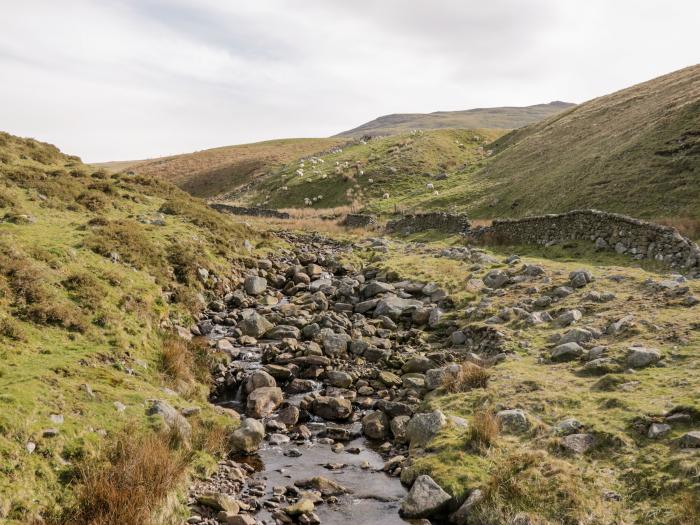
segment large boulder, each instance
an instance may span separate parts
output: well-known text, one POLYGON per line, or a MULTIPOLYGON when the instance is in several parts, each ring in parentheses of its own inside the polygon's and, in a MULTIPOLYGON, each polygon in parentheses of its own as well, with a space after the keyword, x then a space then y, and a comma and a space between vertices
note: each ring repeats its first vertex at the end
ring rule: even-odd
POLYGON ((530 427, 530 421, 525 411, 518 409, 508 409, 497 412, 496 416, 504 432, 517 433, 527 431, 530 427))
POLYGON ((429 475, 422 475, 417 478, 406 497, 401 503, 400 512, 402 517, 415 519, 433 516, 443 511, 451 499, 451 496, 444 491, 429 475))
POLYGON ((384 283, 379 281, 372 281, 365 285, 362 289, 362 295, 368 299, 373 297, 381 293, 384 293, 394 291, 394 286, 388 283, 384 283))
POLYGON ((250 276, 245 279, 244 284, 244 288, 246 292, 250 295, 258 295, 262 293, 266 290, 267 286, 267 281, 265 278, 257 276, 250 276))
POLYGON ((661 354, 658 349, 642 347, 629 347, 626 362, 630 368, 642 368, 657 363, 661 358, 661 354))
POLYGON ((394 295, 388 295, 379 300, 375 308, 374 315, 377 317, 384 315, 395 321, 397 321, 402 314, 410 309, 423 308, 423 303, 420 301, 412 299, 404 299, 394 295))
POLYGON ((261 387, 256 389, 248 396, 246 408, 247 413, 250 417, 257 418, 261 418, 270 415, 284 400, 281 389, 277 387, 261 387))
POLYGON ((267 339, 278 340, 282 340, 287 338, 296 339, 300 339, 301 335, 300 330, 296 327, 289 325, 278 325, 265 332, 264 337, 267 339))
POLYGON ((432 412, 416 414, 412 417, 407 426, 406 431, 406 436, 411 446, 423 446, 435 437, 438 433, 447 423, 447 418, 439 409, 432 412))
POLYGON ((389 430, 389 421, 385 413, 380 410, 376 410, 365 415, 362 420, 362 429, 364 434, 371 439, 382 440, 387 437, 389 430))
POLYGON ((567 343, 558 345, 552 350, 551 357, 552 361, 569 361, 580 358, 584 354, 584 350, 577 342, 567 342, 567 343))
POLYGON ((259 338, 274 326, 266 318, 253 309, 244 309, 241 313, 242 320, 237 324, 237 328, 245 335, 259 338))
POLYGON ((153 400, 145 413, 150 416, 160 416, 167 427, 176 432, 184 439, 188 439, 191 432, 191 426, 184 416, 168 403, 162 400, 153 400))
POLYGON ((316 415, 324 419, 331 420, 343 420, 348 418, 352 413, 352 405, 349 399, 338 397, 319 396, 312 404, 312 412, 316 415))
POLYGON ((490 288, 496 289, 504 286, 509 283, 510 278, 508 274, 502 270, 495 269, 488 272, 483 278, 484 285, 490 288))
POLYGON ((241 424, 239 428, 232 433, 230 440, 231 447, 234 452, 248 454, 256 452, 264 438, 265 434, 264 426, 260 421, 250 418, 246 418, 241 424))
POLYGON ((324 354, 330 357, 335 357, 340 356, 346 353, 351 339, 349 335, 345 334, 329 333, 323 336, 322 342, 324 354))
POLYGON ((258 388, 267 387, 275 387, 277 386, 275 378, 265 371, 263 370, 256 370, 246 377, 244 385, 246 393, 249 394, 258 388))

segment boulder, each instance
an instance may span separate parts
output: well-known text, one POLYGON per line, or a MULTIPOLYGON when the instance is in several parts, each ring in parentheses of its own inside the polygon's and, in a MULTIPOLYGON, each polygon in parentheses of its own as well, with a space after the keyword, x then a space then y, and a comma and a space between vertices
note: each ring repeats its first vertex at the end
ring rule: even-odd
POLYGON ((351 340, 350 335, 344 334, 329 333, 323 336, 322 342, 324 354, 330 357, 336 357, 346 353, 351 340))
POLYGON ((249 394, 255 390, 262 387, 277 387, 276 380, 270 374, 262 370, 256 370, 246 377, 244 388, 247 394, 249 394))
POLYGON ((411 446, 424 446, 435 437, 438 433, 447 423, 447 419, 443 413, 439 410, 432 411, 434 412, 416 414, 412 417, 407 426, 406 431, 406 436, 411 446))
POLYGON ((484 493, 478 489, 472 490, 467 498, 457 510, 449 516, 449 522, 456 525, 464 525, 468 523, 470 515, 474 509, 485 497, 484 493))
POLYGON ((495 289, 500 288, 504 286, 509 283, 510 278, 508 274, 502 270, 495 269, 488 272, 482 279, 485 285, 489 288, 495 289))
POLYGON ((160 416, 165 424, 168 428, 177 432, 182 437, 186 439, 189 438, 191 431, 191 426, 184 416, 168 403, 162 400, 153 400, 145 413, 150 416, 160 416))
POLYGON ((584 350, 577 342, 570 342, 558 345, 551 351, 551 359, 554 361, 568 361, 580 358, 584 354, 584 350))
POLYGON ((504 432, 517 433, 526 431, 530 428, 530 423, 526 413, 520 409, 510 409, 499 411, 496 416, 504 432))
POLYGON ((378 440, 383 440, 387 437, 389 430, 389 421, 385 413, 379 410, 376 410, 365 415, 362 420, 362 431, 368 438, 378 440))
POLYGON ((571 453, 580 455, 585 453, 595 445, 595 437, 591 434, 571 434, 562 438, 561 444, 564 449, 571 453))
POLYGON ((284 400, 281 389, 277 387, 259 387, 249 394, 246 406, 246 411, 249 416, 255 418, 261 418, 270 415, 284 400))
POLYGON ((444 510, 452 498, 428 475, 421 475, 415 481, 409 492, 401 504, 400 511, 400 515, 405 518, 426 518, 437 514, 444 510))
POLYGON ((626 359, 627 366, 631 368, 642 368, 657 363, 661 358, 661 354, 658 349, 642 347, 629 347, 626 359))
POLYGON ((683 448, 700 448, 700 431, 692 431, 688 432, 679 438, 678 441, 679 445, 683 448))
POLYGON ((232 433, 230 442, 232 450, 239 453, 248 454, 255 452, 259 447, 265 436, 265 432, 263 424, 259 421, 251 418, 246 418, 241 424, 239 428, 232 433))
POLYGON ((224 511, 233 514, 237 514, 240 509, 238 502, 231 496, 227 494, 216 492, 208 492, 201 495, 197 496, 197 503, 217 511, 224 511))
POLYGON ((267 286, 267 281, 265 278, 257 276, 250 276, 245 279, 244 284, 244 288, 246 292, 250 295, 258 295, 262 293, 266 290, 267 286))
POLYGON ((287 338, 296 339, 301 339, 301 334, 300 330, 296 327, 288 325, 277 325, 265 332, 264 337, 267 339, 278 340, 282 340, 287 338))
POLYGON ((237 325, 237 327, 244 335, 259 338, 274 326, 266 318, 253 309, 244 309, 241 313, 242 320, 237 325))
POLYGON ((401 415, 393 418, 390 423, 390 429, 395 441, 402 444, 408 442, 407 431, 407 426, 412 417, 405 415, 401 415))
POLYGON ((312 412, 316 415, 324 419, 331 420, 343 420, 348 418, 352 413, 352 404, 348 399, 337 397, 320 396, 312 403, 312 412))

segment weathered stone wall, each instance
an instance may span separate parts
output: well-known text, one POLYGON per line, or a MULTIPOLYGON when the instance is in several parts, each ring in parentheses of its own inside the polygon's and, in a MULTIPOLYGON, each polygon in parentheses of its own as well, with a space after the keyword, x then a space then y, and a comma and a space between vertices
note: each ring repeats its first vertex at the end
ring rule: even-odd
POLYGON ((407 234, 428 230, 436 230, 447 233, 458 233, 467 232, 470 227, 469 220, 465 214, 453 214, 445 212, 429 212, 427 213, 422 213, 406 215, 398 219, 391 221, 387 224, 387 231, 392 232, 407 234))
POLYGON ((289 219, 290 215, 285 212, 281 212, 273 209, 269 209, 253 207, 243 207, 217 203, 210 203, 209 206, 214 209, 221 212, 237 215, 257 216, 262 217, 268 217, 284 219, 289 219))
POLYGON ((494 220, 491 226, 470 231, 469 236, 478 241, 488 238, 492 241, 509 244, 535 244, 544 245, 572 240, 592 241, 599 250, 613 250, 621 254, 626 254, 636 259, 653 259, 679 269, 700 271, 700 249, 695 243, 681 235, 673 228, 635 219, 627 216, 593 210, 575 210, 567 213, 528 217, 521 219, 494 220))
POLYGON ((371 215, 361 214, 348 214, 342 222, 342 225, 352 228, 368 228, 377 226, 377 222, 375 217, 371 215))

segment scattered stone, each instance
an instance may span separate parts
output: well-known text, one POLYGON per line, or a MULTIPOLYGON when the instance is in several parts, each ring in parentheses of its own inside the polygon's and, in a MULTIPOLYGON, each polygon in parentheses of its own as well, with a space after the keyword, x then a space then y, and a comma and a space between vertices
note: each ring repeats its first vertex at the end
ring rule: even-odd
POLYGON ((401 504, 400 513, 404 518, 425 518, 436 514, 443 510, 452 498, 428 475, 421 475, 415 481, 409 492, 401 504))

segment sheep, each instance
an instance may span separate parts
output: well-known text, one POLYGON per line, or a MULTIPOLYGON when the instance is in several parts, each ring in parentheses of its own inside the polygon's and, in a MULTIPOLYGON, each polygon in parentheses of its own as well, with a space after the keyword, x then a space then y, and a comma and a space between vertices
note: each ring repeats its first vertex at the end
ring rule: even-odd
POLYGON ((304 176, 304 172, 303 169, 299 168, 301 169, 297 169, 295 173, 299 176, 302 177, 304 176))
POLYGON ((368 181, 368 183, 372 184, 374 182, 373 178, 369 178, 368 181))
POLYGON ((329 176, 328 175, 324 173, 324 174, 321 175, 321 179, 325 179, 329 176))
POLYGON ((359 173, 360 176, 364 175, 364 171, 362 170, 360 170, 359 173))
POLYGON ((389 193, 384 193, 383 195, 383 199, 388 200, 390 197, 389 193))
POLYGON ((433 193, 433 195, 437 196, 439 195, 439 191, 437 190, 436 189, 433 193))
POLYGON ((312 200, 307 197, 305 197, 304 200, 304 202, 306 206, 311 206, 312 204, 312 200))
POLYGON ((318 195, 317 198, 318 200, 322 200, 323 196, 324 195, 318 195))
POLYGON ((433 190, 434 188, 434 187, 433 183, 427 183, 426 187, 427 187, 428 190, 433 190))
POLYGON ((288 187, 286 186, 284 186, 280 189, 283 191, 288 191, 288 187))

